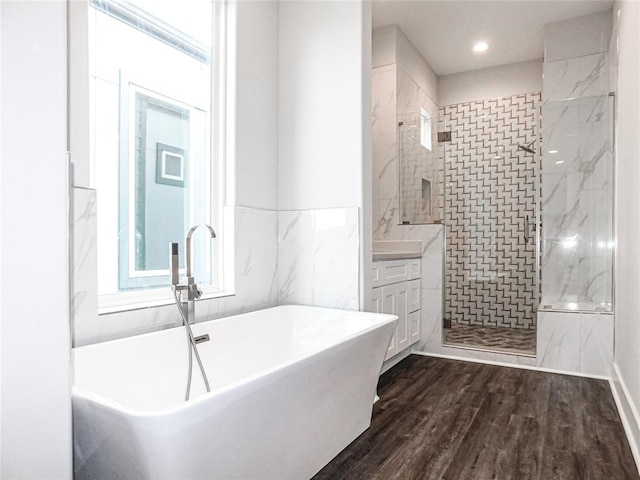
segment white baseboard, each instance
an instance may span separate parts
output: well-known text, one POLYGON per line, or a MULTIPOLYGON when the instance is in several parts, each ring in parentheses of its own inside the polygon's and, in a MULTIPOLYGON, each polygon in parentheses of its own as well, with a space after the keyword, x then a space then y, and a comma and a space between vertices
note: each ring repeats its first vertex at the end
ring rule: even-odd
POLYGON ((610 381, 611 389, 631 450, 637 467, 640 474, 640 416, 637 409, 630 396, 627 388, 616 363, 614 361, 613 366, 613 377, 610 381))
POLYGON ((381 370, 381 374, 385 373, 388 370, 410 355, 412 353, 410 348, 407 348, 384 362, 381 370))
POLYGON ((414 351, 413 354, 463 361, 515 368, 545 372, 550 373, 566 375, 611 381, 610 377, 570 371, 566 371, 535 366, 513 363, 509 363, 490 360, 449 355, 414 351))

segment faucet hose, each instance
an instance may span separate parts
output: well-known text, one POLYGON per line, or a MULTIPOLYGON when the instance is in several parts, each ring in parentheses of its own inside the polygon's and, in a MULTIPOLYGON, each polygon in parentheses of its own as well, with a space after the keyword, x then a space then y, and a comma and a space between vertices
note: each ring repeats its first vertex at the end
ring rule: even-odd
POLYGON ((179 298, 179 291, 173 290, 174 298, 187 333, 187 337, 189 354, 189 358, 188 377, 185 396, 185 401, 188 401, 190 396, 192 375, 193 355, 194 353, 200 369, 205 385, 207 393, 211 391, 205 370, 202 363, 191 328, 186 318, 182 304, 179 298))

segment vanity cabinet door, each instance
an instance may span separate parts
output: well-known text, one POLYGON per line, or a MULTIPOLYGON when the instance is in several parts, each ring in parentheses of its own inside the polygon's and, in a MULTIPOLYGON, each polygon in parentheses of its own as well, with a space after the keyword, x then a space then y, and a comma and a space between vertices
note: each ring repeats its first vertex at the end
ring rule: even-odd
POLYGON ((382 288, 373 288, 372 293, 371 302, 369 311, 373 313, 384 313, 382 309, 382 288))
MULTIPOLYGON (((380 288, 382 301, 382 313, 398 315, 397 310, 397 285, 392 285, 380 288)), ((394 332, 388 348, 385 360, 393 356, 398 352, 397 345, 397 327, 394 332)))
POLYGON ((410 346, 409 331, 410 292, 411 291, 410 282, 404 282, 396 285, 397 310, 397 314, 399 318, 396 331, 396 353, 398 353, 410 346))
POLYGON ((385 358, 386 360, 409 346, 408 312, 409 300, 409 292, 408 283, 403 283, 382 287, 382 309, 383 313, 393 314, 398 316, 398 323, 385 358))
POLYGON ((419 341, 421 337, 421 311, 417 310, 409 314, 409 338, 410 344, 412 344, 419 341))
POLYGON ((421 284, 419 279, 408 281, 409 289, 409 312, 414 312, 421 308, 421 284))
POLYGON ((420 260, 399 260, 395 261, 374 262, 373 270, 375 283, 369 308, 371 312, 391 314, 398 316, 398 322, 385 357, 385 361, 401 352, 420 339, 421 284, 420 275, 420 260))

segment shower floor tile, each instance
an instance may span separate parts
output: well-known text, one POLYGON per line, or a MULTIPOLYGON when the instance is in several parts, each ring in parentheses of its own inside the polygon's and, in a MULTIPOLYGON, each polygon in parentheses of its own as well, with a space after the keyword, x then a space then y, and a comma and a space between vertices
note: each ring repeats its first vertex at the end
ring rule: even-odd
POLYGON ((444 328, 444 340, 446 345, 457 345, 471 347, 477 347, 514 353, 520 353, 535 354, 536 344, 536 329, 521 329, 452 323, 452 328, 444 328))

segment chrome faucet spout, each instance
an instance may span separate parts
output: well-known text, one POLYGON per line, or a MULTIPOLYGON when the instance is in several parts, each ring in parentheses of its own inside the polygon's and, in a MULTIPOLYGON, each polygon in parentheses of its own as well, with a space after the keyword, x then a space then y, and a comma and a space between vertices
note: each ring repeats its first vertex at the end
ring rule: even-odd
POLYGON ((210 234, 210 238, 217 238, 214 229, 210 225, 206 224, 198 224, 190 228, 187 234, 185 243, 186 263, 186 275, 187 279, 192 278, 192 258, 191 254, 192 250, 192 236, 195 231, 199 226, 203 226, 207 228, 210 234))

